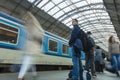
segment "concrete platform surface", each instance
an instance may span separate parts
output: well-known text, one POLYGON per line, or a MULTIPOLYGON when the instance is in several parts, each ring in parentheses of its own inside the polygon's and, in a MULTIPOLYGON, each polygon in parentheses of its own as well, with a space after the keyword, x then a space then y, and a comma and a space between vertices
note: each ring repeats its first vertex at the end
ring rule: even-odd
MULTIPOLYGON (((38 71, 37 76, 35 79, 32 74, 33 73, 29 73, 25 76, 25 80, 67 80, 65 79, 69 76, 67 76, 69 71, 45 71, 43 72, 39 72, 38 71)), ((111 73, 105 71, 104 73, 97 73, 97 78, 93 79, 96 80, 120 80, 120 76, 118 79, 118 76, 117 78, 115 74, 111 74, 111 73)), ((17 80, 17 75, 19 74, 15 73, 7 73, 5 74, 0 74, 0 80, 17 80)), ((84 72, 84 76, 85 78, 85 74, 84 72)))

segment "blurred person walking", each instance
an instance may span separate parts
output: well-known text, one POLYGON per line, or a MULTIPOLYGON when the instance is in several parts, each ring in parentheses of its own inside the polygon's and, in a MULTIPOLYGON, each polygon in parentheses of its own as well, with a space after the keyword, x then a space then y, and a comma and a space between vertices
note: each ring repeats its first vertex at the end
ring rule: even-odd
POLYGON ((36 18, 31 14, 33 13, 28 12, 27 13, 24 17, 23 19, 25 22, 25 26, 27 33, 26 44, 24 49, 23 50, 24 57, 23 58, 23 63, 22 63, 20 71, 18 75, 18 80, 24 80, 24 77, 27 71, 31 69, 32 69, 33 73, 34 77, 35 76, 37 75, 36 70, 36 68, 34 64, 33 66, 34 61, 34 57, 35 55, 39 55, 42 42, 42 40, 44 32, 41 27, 39 23, 36 18))
POLYGON ((110 36, 108 42, 109 42, 108 49, 109 51, 108 58, 111 62, 111 64, 113 67, 118 78, 120 76, 119 72, 118 72, 120 68, 120 43, 116 41, 114 36, 110 36))

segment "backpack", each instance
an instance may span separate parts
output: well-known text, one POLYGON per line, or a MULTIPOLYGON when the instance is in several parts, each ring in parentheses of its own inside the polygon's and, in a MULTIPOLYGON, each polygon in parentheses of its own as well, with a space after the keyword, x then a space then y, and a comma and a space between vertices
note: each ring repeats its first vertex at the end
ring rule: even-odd
POLYGON ((92 46, 93 48, 94 46, 91 40, 89 39, 91 38, 88 38, 87 34, 81 29, 78 34, 78 38, 81 40, 83 47, 83 51, 85 52, 89 52, 87 51, 91 50, 92 46))

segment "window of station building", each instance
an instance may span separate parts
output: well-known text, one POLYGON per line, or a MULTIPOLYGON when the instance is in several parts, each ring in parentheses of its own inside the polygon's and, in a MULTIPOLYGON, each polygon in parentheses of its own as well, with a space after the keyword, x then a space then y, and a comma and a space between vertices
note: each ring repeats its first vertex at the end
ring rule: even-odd
POLYGON ((49 51, 52 51, 57 52, 58 48, 57 50, 57 42, 52 40, 49 40, 49 51))
POLYGON ((17 43, 18 33, 18 29, 7 25, 2 23, 0 23, 0 41, 3 42, 15 44, 17 43))
POLYGON ((68 54, 68 45, 63 44, 62 49, 63 54, 68 54))

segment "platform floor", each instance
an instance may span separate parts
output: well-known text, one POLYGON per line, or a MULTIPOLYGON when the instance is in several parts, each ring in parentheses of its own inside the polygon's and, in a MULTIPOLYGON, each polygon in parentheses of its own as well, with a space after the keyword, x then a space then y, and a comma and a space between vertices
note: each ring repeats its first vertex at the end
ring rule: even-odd
MULTIPOLYGON (((69 71, 45 71, 43 72, 38 72, 38 74, 36 78, 36 79, 33 78, 31 73, 29 73, 25 76, 25 80, 67 80, 66 79, 69 71)), ((94 80, 120 80, 120 78, 118 78, 114 75, 116 74, 112 74, 110 73, 105 71, 103 74, 101 73, 98 74, 97 72, 97 78, 94 80)), ((17 80, 17 75, 19 74, 13 73, 8 73, 6 74, 0 74, 0 80, 17 80)), ((85 73, 84 74, 85 76, 85 73)))

